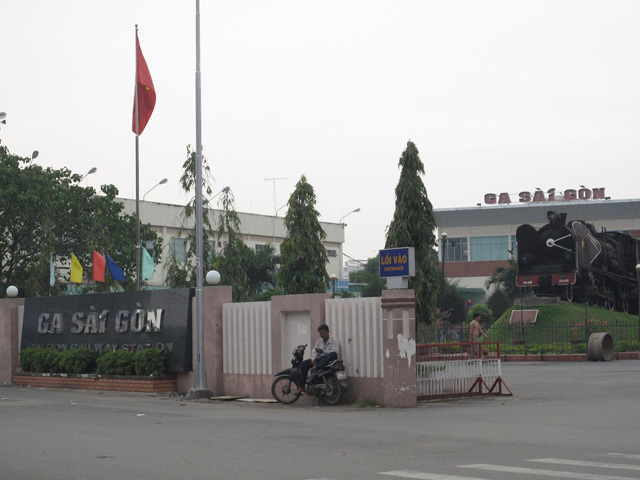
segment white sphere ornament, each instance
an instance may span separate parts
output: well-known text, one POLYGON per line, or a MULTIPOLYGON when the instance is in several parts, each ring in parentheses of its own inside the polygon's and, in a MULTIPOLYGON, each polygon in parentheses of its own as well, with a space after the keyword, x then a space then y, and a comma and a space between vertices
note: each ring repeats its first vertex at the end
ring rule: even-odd
POLYGON ((217 285, 220 281, 221 278, 219 272, 218 272, 214 270, 210 270, 206 275, 206 280, 208 284, 213 285, 217 285))
POLYGON ((17 296, 19 292, 17 287, 12 285, 6 289, 6 292, 7 296, 12 298, 17 296))

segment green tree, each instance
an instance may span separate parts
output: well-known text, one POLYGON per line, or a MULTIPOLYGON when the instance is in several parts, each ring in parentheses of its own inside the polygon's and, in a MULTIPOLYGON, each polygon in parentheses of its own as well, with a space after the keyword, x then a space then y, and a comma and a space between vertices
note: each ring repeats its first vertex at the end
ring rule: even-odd
MULTIPOLYGON (((180 261, 172 252, 171 258, 167 266, 167 284, 174 288, 181 288, 192 287, 196 285, 196 248, 195 219, 196 199, 194 194, 185 206, 182 213, 182 226, 176 237, 185 239, 185 248, 186 256, 184 262, 180 261)), ((210 199, 212 193, 210 168, 204 156, 202 156, 202 174, 203 244, 203 270, 204 274, 213 268, 215 260, 215 250, 212 243, 215 233, 209 217, 210 199)), ((195 190, 196 182, 196 152, 191 150, 191 145, 187 145, 187 157, 183 164, 183 173, 180 179, 181 188, 188 194, 195 190)))
POLYGON ((409 141, 399 161, 399 165, 401 169, 400 178, 395 190, 396 198, 394 216, 387 232, 385 248, 414 247, 415 251, 415 276, 409 279, 409 287, 414 289, 416 298, 416 320, 429 324, 435 317, 439 292, 438 269, 431 257, 431 253, 436 241, 434 233, 436 227, 432 204, 428 198, 426 189, 420 175, 425 173, 423 164, 419 157, 418 149, 413 142, 409 141))
POLYGON ((490 288, 492 285, 503 290, 508 295, 511 300, 519 296, 520 289, 517 285, 517 262, 513 259, 508 259, 508 267, 497 267, 492 274, 490 278, 486 280, 485 285, 486 288, 490 288))
POLYGON ((313 187, 308 183, 304 174, 297 184, 288 202, 288 210, 284 220, 287 234, 281 245, 281 265, 278 276, 280 284, 287 294, 312 293, 321 293, 326 291, 329 284, 329 278, 326 268, 328 257, 322 241, 327 237, 318 220, 319 214, 315 208, 316 198, 313 187))
POLYGON ((503 290, 501 288, 497 288, 490 296, 487 300, 487 305, 493 313, 495 319, 497 319, 509 308, 513 305, 513 299, 509 298, 508 294, 503 290))
POLYGON ((451 282, 445 279, 444 287, 440 297, 440 312, 446 312, 447 321, 452 324, 458 324, 464 322, 467 312, 465 306, 465 302, 458 288, 458 282, 456 281, 451 282))
MULTIPOLYGON (((103 195, 97 195, 94 189, 79 186, 82 177, 65 168, 60 169, 44 168, 34 163, 31 158, 24 158, 11 154, 6 146, 0 146, 0 178, 4 179, 0 193, 0 281, 2 295, 9 284, 24 287, 26 295, 57 293, 64 287, 58 282, 51 290, 49 284, 51 255, 56 264, 69 260, 72 251, 84 267, 85 278, 91 278, 92 253, 94 249, 112 256, 122 267, 127 279, 123 285, 127 290, 135 285, 135 218, 123 213, 124 206, 115 200, 118 192, 114 186, 105 184, 102 188, 103 195)), ((141 230, 141 239, 155 243, 150 254, 158 261, 161 248, 161 240, 147 224, 141 230)), ((56 269, 56 280, 68 281, 68 270, 56 269)), ((108 289, 111 282, 107 275, 107 283, 87 287, 97 291, 108 289)))
POLYGON ((221 275, 221 284, 232 286, 234 301, 241 302, 252 299, 252 290, 249 280, 249 268, 253 264, 254 254, 252 250, 244 244, 240 230, 240 221, 235 208, 233 193, 229 189, 225 189, 219 201, 221 208, 218 224, 218 241, 224 246, 215 261, 215 267, 221 275))
POLYGON ((380 297, 382 294, 382 290, 386 289, 386 281, 379 276, 379 256, 368 259, 363 269, 351 272, 349 275, 351 283, 361 283, 365 284, 362 289, 361 294, 362 297, 380 297))

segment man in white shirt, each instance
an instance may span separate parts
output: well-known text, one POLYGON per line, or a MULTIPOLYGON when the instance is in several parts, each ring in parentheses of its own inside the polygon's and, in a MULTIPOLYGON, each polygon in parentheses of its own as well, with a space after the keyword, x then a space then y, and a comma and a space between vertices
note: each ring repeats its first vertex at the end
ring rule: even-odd
POLYGON ((330 362, 339 358, 339 344, 338 340, 330 335, 329 328, 325 323, 318 327, 319 336, 311 353, 311 358, 302 362, 300 369, 301 388, 303 391, 308 372, 312 367, 319 369, 323 368, 330 362))

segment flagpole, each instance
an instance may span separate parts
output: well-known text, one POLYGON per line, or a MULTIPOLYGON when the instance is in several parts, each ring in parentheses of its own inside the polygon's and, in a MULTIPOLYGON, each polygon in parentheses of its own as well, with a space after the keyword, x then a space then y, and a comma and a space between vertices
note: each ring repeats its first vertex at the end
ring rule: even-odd
POLYGON ((207 387, 204 359, 203 294, 203 236, 202 189, 202 152, 201 129, 201 83, 200 60, 200 2, 196 0, 196 73, 195 77, 196 95, 196 172, 195 189, 196 239, 196 289, 195 293, 196 309, 195 328, 196 334, 196 355, 194 368, 195 372, 194 385, 189 395, 194 398, 210 397, 211 393, 207 387))
POLYGON ((139 202, 139 106, 138 83, 138 56, 137 52, 138 44, 138 24, 135 25, 136 43, 135 49, 136 53, 136 64, 135 95, 135 118, 136 126, 135 149, 136 202, 136 289, 138 292, 141 288, 140 273, 141 265, 141 253, 140 249, 141 245, 139 202))

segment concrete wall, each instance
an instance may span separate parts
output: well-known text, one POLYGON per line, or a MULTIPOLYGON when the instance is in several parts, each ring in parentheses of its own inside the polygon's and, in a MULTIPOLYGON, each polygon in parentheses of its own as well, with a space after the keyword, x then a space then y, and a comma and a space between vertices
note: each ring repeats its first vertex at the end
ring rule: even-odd
MULTIPOLYGON (((215 396, 229 395, 248 396, 254 398, 271 398, 270 388, 276 372, 289 368, 292 349, 299 344, 313 345, 318 336, 317 329, 320 324, 327 323, 332 333, 340 342, 341 357, 345 363, 348 377, 347 401, 370 400, 389 406, 403 407, 416 406, 415 342, 415 315, 414 292, 410 290, 384 290, 382 298, 348 299, 330 299, 328 294, 310 294, 273 297, 272 302, 232 303, 231 287, 204 287, 204 359, 207 387, 215 396)), ((12 375, 18 368, 19 334, 19 315, 25 299, 0 300, 0 382, 10 383, 12 375)), ((177 374, 177 387, 180 392, 188 392, 194 385, 193 371, 177 374)), ((311 355, 309 347, 305 356, 311 355)))
POLYGON ((12 376, 18 367, 21 318, 24 303, 24 299, 20 298, 12 299, 0 299, 0 383, 7 384, 12 383, 12 376))

